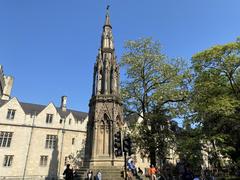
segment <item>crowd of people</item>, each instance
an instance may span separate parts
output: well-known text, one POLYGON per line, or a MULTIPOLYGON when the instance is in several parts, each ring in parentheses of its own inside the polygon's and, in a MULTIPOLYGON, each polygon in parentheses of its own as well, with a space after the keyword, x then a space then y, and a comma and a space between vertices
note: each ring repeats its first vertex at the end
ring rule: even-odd
POLYGON ((199 180, 199 177, 195 175, 194 174, 189 165, 187 165, 181 166, 179 163, 176 168, 177 173, 173 175, 172 170, 170 167, 166 166, 161 168, 161 169, 153 165, 150 165, 150 167, 146 167, 145 174, 143 174, 143 171, 140 167, 136 168, 136 166, 133 159, 131 158, 130 157, 127 163, 127 178, 128 180, 137 179, 146 179, 146 177, 150 179, 148 180, 171 180, 175 179, 184 180, 199 180))
MULTIPOLYGON (((130 157, 127 161, 127 171, 125 175, 126 176, 128 180, 138 179, 139 180, 148 178, 150 180, 172 180, 176 179, 181 180, 200 180, 201 175, 201 179, 212 180, 216 179, 211 175, 210 171, 205 170, 203 174, 194 174, 192 169, 190 165, 185 163, 180 162, 174 167, 164 166, 160 168, 156 167, 157 166, 151 165, 148 167, 144 168, 144 173, 143 170, 139 167, 137 168, 134 161, 132 157, 130 157), (174 169, 176 171, 173 173, 174 169)), ((89 169, 86 175, 86 180, 102 180, 102 174, 99 169, 94 175, 92 170, 90 169, 89 169)), ((64 177, 65 180, 73 180, 74 178, 74 172, 72 168, 70 166, 68 163, 63 173, 64 177)))
MULTIPOLYGON (((73 168, 70 167, 70 163, 69 165, 68 163, 63 173, 64 179, 67 180, 73 180, 74 178, 74 173, 73 168)), ((92 179, 97 180, 102 180, 102 175, 100 171, 97 171, 96 175, 94 177, 93 172, 91 169, 89 169, 86 176, 88 176, 84 179, 89 180, 94 180, 92 179)))
POLYGON ((99 169, 94 177, 92 170, 88 170, 86 180, 94 180, 92 179, 97 180, 102 180, 102 174, 99 169))

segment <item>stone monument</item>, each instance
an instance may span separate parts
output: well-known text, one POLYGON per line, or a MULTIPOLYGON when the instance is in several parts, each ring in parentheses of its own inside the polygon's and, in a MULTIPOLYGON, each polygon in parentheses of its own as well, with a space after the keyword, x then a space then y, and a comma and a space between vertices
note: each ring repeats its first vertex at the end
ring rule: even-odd
POLYGON ((121 99, 120 95, 119 78, 119 65, 117 64, 113 40, 112 27, 110 23, 109 6, 107 9, 105 22, 101 38, 101 46, 98 53, 94 67, 93 83, 92 94, 89 105, 89 118, 87 128, 87 135, 85 151, 85 159, 84 166, 90 169, 100 169, 103 171, 107 171, 112 170, 117 168, 119 170, 118 172, 120 175, 120 170, 124 163, 123 157, 116 157, 114 151, 114 135, 117 131, 121 131, 123 126, 123 111, 121 99))

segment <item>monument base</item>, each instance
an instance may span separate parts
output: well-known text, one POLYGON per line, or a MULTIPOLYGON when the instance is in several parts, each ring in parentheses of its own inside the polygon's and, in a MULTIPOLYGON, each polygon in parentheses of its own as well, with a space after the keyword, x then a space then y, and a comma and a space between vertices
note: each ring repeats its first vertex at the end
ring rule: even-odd
POLYGON ((102 179, 107 180, 122 180, 123 178, 124 164, 124 160, 121 158, 116 159, 112 160, 105 158, 100 158, 98 159, 97 158, 87 161, 84 162, 84 166, 77 170, 76 173, 78 175, 77 179, 86 179, 87 177, 87 173, 90 169, 93 173, 93 177, 94 176, 96 175, 98 171, 100 171, 102 175, 102 179))
POLYGON ((85 180, 87 177, 87 173, 90 169, 93 173, 93 176, 96 176, 97 172, 100 171, 102 176, 102 179, 107 180, 122 180, 123 178, 123 173, 124 169, 123 167, 115 166, 92 166, 90 167, 83 167, 78 170, 76 170, 77 177, 74 179, 79 180, 85 180))
POLYGON ((99 167, 97 166, 103 167, 107 166, 108 167, 113 167, 111 166, 120 167, 124 167, 124 159, 121 158, 120 160, 120 158, 112 160, 108 158, 97 158, 87 161, 84 162, 84 166, 89 167, 99 167))

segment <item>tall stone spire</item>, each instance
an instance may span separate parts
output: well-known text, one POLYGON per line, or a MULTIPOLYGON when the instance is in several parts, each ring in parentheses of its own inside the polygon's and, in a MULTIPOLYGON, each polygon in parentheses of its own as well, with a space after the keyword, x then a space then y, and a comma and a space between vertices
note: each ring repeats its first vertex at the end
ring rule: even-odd
POLYGON ((107 9, 106 14, 105 22, 104 26, 110 26, 111 28, 110 22, 109 9, 110 6, 108 4, 106 11, 107 9))
POLYGON ((103 27, 102 40, 101 48, 104 49, 109 49, 114 50, 113 42, 112 27, 110 23, 110 18, 108 10, 107 9, 105 23, 103 27))
POLYGON ((114 151, 114 135, 117 131, 121 131, 123 124, 123 111, 122 104, 119 91, 119 65, 117 64, 114 47, 112 31, 112 27, 110 23, 109 6, 107 9, 105 21, 103 28, 101 39, 101 43, 98 52, 94 66, 93 84, 92 95, 89 105, 89 119, 87 129, 86 159, 86 166, 89 165, 92 169, 96 168, 100 166, 123 166, 123 158, 116 157, 114 151))
POLYGON ((109 7, 108 5, 105 19, 105 23, 103 27, 102 39, 101 48, 103 49, 107 49, 105 48, 109 49, 114 50, 113 42, 112 27, 110 23, 109 7))
POLYGON ((112 30, 112 26, 110 24, 109 8, 108 6, 106 14, 105 23, 103 27, 103 32, 102 32, 100 49, 98 51, 97 59, 95 64, 94 73, 93 93, 92 94, 93 96, 98 95, 104 94, 119 95, 119 66, 116 62, 116 59, 114 45, 112 30))

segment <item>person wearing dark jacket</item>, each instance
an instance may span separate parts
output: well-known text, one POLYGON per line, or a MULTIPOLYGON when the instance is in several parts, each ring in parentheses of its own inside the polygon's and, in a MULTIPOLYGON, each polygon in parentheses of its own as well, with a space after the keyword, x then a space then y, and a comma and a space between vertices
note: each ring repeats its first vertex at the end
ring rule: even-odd
POLYGON ((64 170, 63 175, 65 175, 65 180, 73 180, 73 169, 70 169, 70 164, 67 164, 67 168, 64 170))

